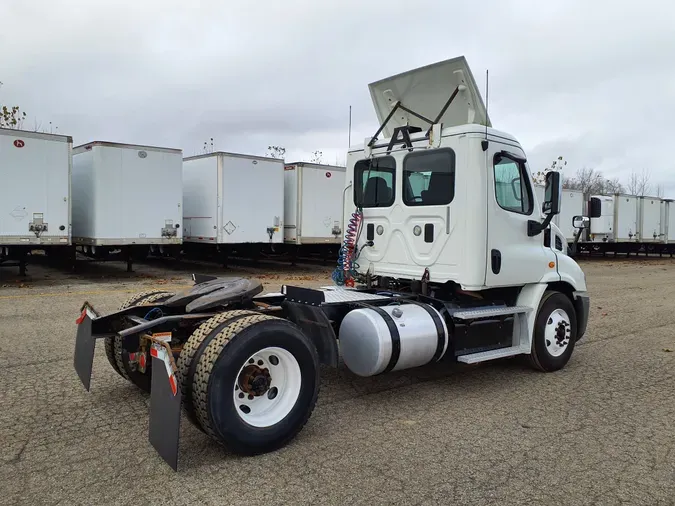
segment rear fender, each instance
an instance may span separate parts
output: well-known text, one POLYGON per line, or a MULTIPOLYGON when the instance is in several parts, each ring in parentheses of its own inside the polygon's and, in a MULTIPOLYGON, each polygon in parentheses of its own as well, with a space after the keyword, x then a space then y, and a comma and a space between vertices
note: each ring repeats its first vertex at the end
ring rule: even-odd
POLYGON ((319 355, 320 361, 323 364, 337 367, 338 363, 338 349, 336 336, 330 321, 321 307, 300 303, 285 301, 283 306, 287 313, 288 319, 300 327, 303 332, 311 339, 315 346, 319 355))

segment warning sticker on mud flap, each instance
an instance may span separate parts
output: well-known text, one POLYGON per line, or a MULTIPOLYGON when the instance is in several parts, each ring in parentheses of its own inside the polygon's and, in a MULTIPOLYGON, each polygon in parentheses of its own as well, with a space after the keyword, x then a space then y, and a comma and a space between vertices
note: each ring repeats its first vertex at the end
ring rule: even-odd
POLYGON ((152 338, 153 340, 157 340, 165 342, 170 342, 172 337, 172 332, 163 332, 159 333, 154 333, 152 334, 152 338))
POLYGON ((161 341, 153 341, 150 350, 151 356, 163 361, 165 366, 166 372, 168 376, 173 395, 175 396, 177 392, 176 368, 173 359, 173 357, 166 343, 161 341))

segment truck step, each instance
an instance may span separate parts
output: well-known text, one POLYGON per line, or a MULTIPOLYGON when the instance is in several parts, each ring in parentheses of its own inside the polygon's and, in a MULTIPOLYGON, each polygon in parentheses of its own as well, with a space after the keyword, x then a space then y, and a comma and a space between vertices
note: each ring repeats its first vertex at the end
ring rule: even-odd
POLYGON ((508 315, 523 314, 531 312, 531 308, 524 306, 487 306, 485 307, 481 307, 459 310, 451 314, 452 318, 464 320, 469 320, 481 318, 508 315))
POLYGON ((517 346, 512 347, 496 349, 487 351, 459 356, 457 357, 457 361, 469 364, 477 363, 522 354, 523 350, 517 346))

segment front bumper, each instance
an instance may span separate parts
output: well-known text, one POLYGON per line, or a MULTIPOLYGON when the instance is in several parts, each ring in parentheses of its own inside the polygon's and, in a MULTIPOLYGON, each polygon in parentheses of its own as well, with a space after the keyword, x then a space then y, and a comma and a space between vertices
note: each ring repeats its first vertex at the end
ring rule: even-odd
POLYGON ((590 310, 590 297, 587 292, 574 292, 574 304, 576 312, 577 322, 577 342, 585 335, 588 323, 590 310))

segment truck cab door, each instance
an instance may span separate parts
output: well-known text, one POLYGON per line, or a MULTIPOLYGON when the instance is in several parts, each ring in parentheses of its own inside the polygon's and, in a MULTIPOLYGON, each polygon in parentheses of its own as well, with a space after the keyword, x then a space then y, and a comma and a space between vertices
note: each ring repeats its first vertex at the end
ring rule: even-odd
POLYGON ((485 286, 489 287, 508 286, 516 286, 538 282, 549 272, 556 272, 556 256, 552 249, 544 246, 544 232, 532 236, 528 235, 528 221, 542 222, 541 204, 535 194, 532 181, 524 154, 519 147, 499 143, 492 141, 486 153, 487 181, 488 185, 487 192, 488 242, 485 286))

